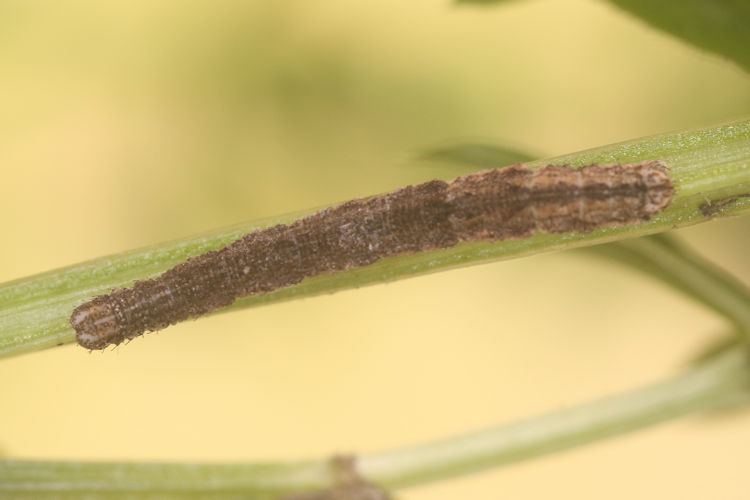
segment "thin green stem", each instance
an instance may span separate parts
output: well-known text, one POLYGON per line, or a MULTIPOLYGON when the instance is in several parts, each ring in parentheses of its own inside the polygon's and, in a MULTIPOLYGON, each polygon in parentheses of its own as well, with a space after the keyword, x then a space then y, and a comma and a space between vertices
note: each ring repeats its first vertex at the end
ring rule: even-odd
MULTIPOLYGON (((238 300, 230 309, 243 308, 394 280, 468 265, 602 243, 651 234, 707 220, 716 215, 739 213, 750 209, 750 198, 741 196, 750 194, 750 120, 746 119, 716 127, 644 138, 560 157, 531 162, 531 166, 566 163, 576 165, 591 163, 636 162, 659 158, 669 165, 677 191, 671 206, 648 223, 617 228, 604 228, 585 235, 574 233, 560 235, 538 234, 530 238, 492 243, 461 244, 448 249, 385 259, 372 265, 304 280, 298 285, 267 294, 238 300), (707 204, 721 208, 707 217, 701 209, 707 204)), ((247 233, 273 223, 291 221, 292 216, 270 221, 256 222, 138 250, 123 253, 0 285, 0 357, 15 355, 73 342, 75 335, 68 322, 72 310, 79 304, 96 295, 130 284, 135 280, 153 277, 189 257, 223 246, 247 233)))
MULTIPOLYGON (((459 437, 411 447, 361 456, 358 460, 359 472, 366 478, 389 488, 401 488, 512 463, 621 434, 692 413, 712 409, 728 401, 750 396, 750 365, 745 347, 735 348, 668 381, 635 391, 554 413, 459 437)), ((0 463, 0 496, 14 498, 100 498, 104 499, 187 498, 273 498, 294 491, 324 488, 332 484, 331 470, 324 461, 273 465, 239 464, 228 465, 208 464, 147 464, 5 461, 0 463)))
POLYGON ((650 276, 661 280, 717 312, 729 320, 738 331, 750 336, 750 291, 739 282, 716 266, 664 234, 660 234, 642 238, 619 241, 614 243, 587 248, 585 252, 608 257, 620 262, 628 264, 650 276))
POLYGON ((599 440, 652 425, 697 411, 710 409, 726 401, 748 396, 750 377, 750 366, 745 349, 735 349, 709 363, 689 371, 674 379, 630 393, 606 398, 596 402, 462 437, 363 457, 360 462, 361 471, 367 477, 387 486, 402 487, 512 463, 599 440))
POLYGON ((201 498, 222 500, 242 498, 249 500, 277 498, 285 492, 327 488, 334 480, 327 460, 279 464, 240 464, 144 463, 9 461, 0 461, 0 497, 19 499, 76 499, 80 498, 99 499, 190 499, 201 498))

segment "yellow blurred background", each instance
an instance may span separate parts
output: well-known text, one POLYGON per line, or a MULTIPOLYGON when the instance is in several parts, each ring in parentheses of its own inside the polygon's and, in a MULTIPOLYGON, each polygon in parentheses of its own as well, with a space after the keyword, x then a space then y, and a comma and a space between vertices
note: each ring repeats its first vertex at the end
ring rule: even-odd
MULTIPOLYGON (((498 9, 457 7, 445 0, 210 1, 0 2, 0 282, 104 255, 243 221, 328 204, 450 174, 415 160, 424 150, 449 143, 481 140, 549 156, 679 128, 706 126, 750 113, 750 79, 731 63, 706 55, 594 0, 508 2, 498 9)), ((476 267, 189 322, 100 354, 71 346, 0 361, 0 454, 15 458, 138 460, 280 460, 372 451, 445 437, 568 406, 667 377, 726 328, 720 319, 649 278, 586 255, 556 254, 476 267)), ((637 434, 491 472, 404 491, 398 497, 408 500, 471 498, 746 498, 746 464, 750 458, 750 413, 726 417, 686 419, 637 434)), ((750 220, 733 219, 679 231, 682 238, 748 284, 750 220)))

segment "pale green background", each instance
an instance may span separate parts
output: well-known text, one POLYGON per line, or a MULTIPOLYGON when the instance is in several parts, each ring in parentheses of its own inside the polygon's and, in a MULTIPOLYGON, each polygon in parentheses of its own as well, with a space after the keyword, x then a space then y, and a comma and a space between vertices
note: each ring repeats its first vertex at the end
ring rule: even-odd
MULTIPOLYGON (((81 1, 1 2, 0 11, 0 282, 84 260, 250 219, 327 204, 445 175, 451 171, 412 160, 426 149, 464 140, 483 140, 548 156, 679 128, 706 126, 750 113, 750 79, 735 66, 654 31, 601 1, 512 1, 497 9, 455 7, 445 0, 205 1, 81 1)), ((0 361, 0 453, 19 458, 161 460, 261 460, 321 456, 334 452, 375 450, 433 439, 571 405, 665 377, 725 329, 720 319, 647 278, 591 257, 560 254, 478 267, 221 316, 180 325, 102 354, 71 346, 0 361)), ((505 469, 403 492, 405 500, 469 498, 746 498, 750 446, 750 412, 729 417, 686 420, 635 435, 505 469)), ((680 231, 681 237, 749 283, 749 221, 736 219, 680 231)))

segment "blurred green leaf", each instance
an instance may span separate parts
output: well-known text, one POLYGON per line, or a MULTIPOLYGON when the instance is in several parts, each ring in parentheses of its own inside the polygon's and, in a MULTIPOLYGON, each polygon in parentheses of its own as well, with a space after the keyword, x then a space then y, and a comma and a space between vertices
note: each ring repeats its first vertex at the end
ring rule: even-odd
POLYGON ((667 32, 698 47, 730 59, 746 70, 750 70, 750 1, 745 0, 609 0, 625 11, 639 17, 650 25, 667 32))
POLYGON ((426 151, 418 159, 423 161, 446 164, 454 166, 461 166, 470 167, 470 171, 474 171, 478 168, 495 168, 532 160, 538 157, 518 150, 481 143, 466 143, 442 147, 426 151))
MULTIPOLYGON (((671 34, 697 47, 730 59, 746 70, 750 72, 750 0, 609 0, 616 6, 640 18, 651 26, 671 34)), ((509 0, 454 0, 461 4, 494 4, 507 3, 509 0)))
POLYGON ((725 334, 717 339, 712 339, 699 348, 696 355, 689 362, 693 364, 698 364, 706 362, 716 358, 731 349, 746 346, 747 342, 746 337, 735 332, 729 334, 725 334))

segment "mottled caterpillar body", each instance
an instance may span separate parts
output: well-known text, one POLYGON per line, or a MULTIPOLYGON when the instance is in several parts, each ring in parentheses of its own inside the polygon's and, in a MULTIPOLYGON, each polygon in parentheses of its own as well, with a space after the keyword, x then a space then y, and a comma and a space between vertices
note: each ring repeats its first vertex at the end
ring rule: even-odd
POLYGON ((630 224, 648 220, 670 203, 674 190, 666 165, 659 160, 635 164, 589 165, 577 168, 552 165, 533 170, 523 165, 485 171, 460 177, 449 183, 436 180, 326 209, 288 224, 257 230, 222 248, 189 259, 153 279, 138 281, 133 285, 90 300, 75 309, 70 320, 81 346, 91 349, 99 349, 228 306, 241 297, 266 293, 299 283, 305 278, 371 264, 382 258, 450 247, 462 242, 495 241, 528 237, 537 232, 553 233, 588 232, 600 227, 630 224))

